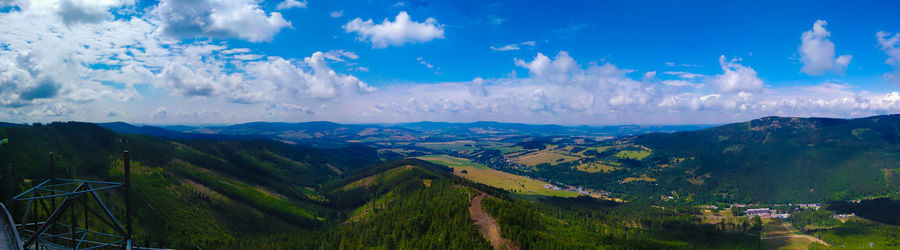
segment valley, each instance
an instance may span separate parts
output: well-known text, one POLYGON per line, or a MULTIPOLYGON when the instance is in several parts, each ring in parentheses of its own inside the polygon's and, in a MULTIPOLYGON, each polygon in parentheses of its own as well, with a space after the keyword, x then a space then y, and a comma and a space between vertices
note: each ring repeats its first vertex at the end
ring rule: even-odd
MULTIPOLYGON (((147 247, 277 248, 290 245, 306 248, 424 248, 441 247, 546 249, 606 246, 631 246, 635 248, 752 248, 805 249, 840 245, 864 246, 859 237, 891 246, 897 218, 879 216, 890 203, 871 203, 877 196, 890 201, 899 195, 894 162, 900 154, 892 135, 900 129, 900 117, 886 116, 850 120, 806 119, 772 117, 692 131, 641 134, 577 135, 571 129, 527 130, 532 125, 479 124, 428 124, 387 129, 315 123, 325 144, 292 139, 247 129, 220 129, 231 134, 199 134, 119 124, 114 126, 72 122, 0 127, 0 135, 14 143, 0 150, 0 156, 16 166, 13 176, 2 176, 21 190, 46 174, 42 161, 53 150, 65 176, 98 179, 121 179, 122 159, 112 156, 123 147, 134 153, 132 177, 137 197, 135 242, 147 247), (342 136, 356 128, 355 136, 342 136)), ((304 134, 309 125, 282 125, 280 134, 304 134)), ((120 214, 122 207, 113 206, 112 210, 120 214)))

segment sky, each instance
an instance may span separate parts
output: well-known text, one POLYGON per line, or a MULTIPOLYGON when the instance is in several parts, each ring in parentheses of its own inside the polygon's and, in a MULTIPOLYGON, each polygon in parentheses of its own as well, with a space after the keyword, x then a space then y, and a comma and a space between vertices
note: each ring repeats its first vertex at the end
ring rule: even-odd
POLYGON ((712 124, 743 121, 768 116, 853 118, 900 112, 900 2, 892 1, 614 1, 476 1, 207 0, 0 0, 0 121, 23 122, 77 121, 201 125, 270 121, 290 122, 327 121, 346 123, 390 123, 426 121, 466 122, 487 121, 574 125, 661 124, 712 124))

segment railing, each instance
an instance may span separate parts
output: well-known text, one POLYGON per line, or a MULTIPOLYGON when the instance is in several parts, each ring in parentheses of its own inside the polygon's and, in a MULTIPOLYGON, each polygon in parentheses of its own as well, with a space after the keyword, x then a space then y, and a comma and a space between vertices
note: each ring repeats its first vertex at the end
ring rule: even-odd
POLYGON ((5 225, 5 230, 9 237, 8 247, 10 246, 17 250, 22 250, 22 243, 17 230, 15 226, 15 223, 11 216, 11 215, 4 204, 0 203, 0 210, 2 210, 2 214, 0 214, 1 219, 5 225))

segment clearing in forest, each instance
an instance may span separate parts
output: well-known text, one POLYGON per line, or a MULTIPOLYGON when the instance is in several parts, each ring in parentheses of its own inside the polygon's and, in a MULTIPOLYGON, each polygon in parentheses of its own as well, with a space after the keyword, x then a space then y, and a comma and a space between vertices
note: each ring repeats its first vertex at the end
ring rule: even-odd
POLYGON ((801 233, 792 227, 791 223, 782 221, 777 219, 764 219, 764 225, 761 240, 765 249, 809 249, 810 245, 817 244, 828 246, 829 244, 812 236, 801 233))
POLYGON ((483 237, 492 245, 494 249, 519 249, 512 240, 508 239, 502 237, 499 226, 493 218, 482 210, 482 200, 489 195, 485 193, 480 193, 474 197, 469 208, 470 217, 476 227, 477 226, 483 237))
POLYGON ((438 164, 445 165, 452 168, 455 175, 468 179, 472 181, 522 194, 568 197, 575 197, 579 195, 578 193, 564 190, 557 190, 545 188, 549 183, 523 176, 513 174, 489 168, 485 165, 472 162, 467 159, 443 155, 415 156, 415 158, 438 164))

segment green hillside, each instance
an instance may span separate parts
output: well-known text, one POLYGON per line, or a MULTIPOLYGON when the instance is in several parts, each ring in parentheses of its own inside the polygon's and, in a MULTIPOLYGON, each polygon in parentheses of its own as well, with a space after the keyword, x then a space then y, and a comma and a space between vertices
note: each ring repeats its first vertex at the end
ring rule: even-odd
MULTIPOLYGON (((340 178, 343 173, 374 163, 376 151, 365 148, 321 149, 306 148, 270 141, 175 141, 143 136, 117 134, 92 124, 71 122, 29 126, 0 128, 0 137, 9 138, 10 143, 0 147, 0 159, 13 165, 13 177, 3 176, 2 181, 17 183, 17 193, 48 177, 49 151, 55 152, 56 176, 96 180, 122 180, 121 151, 129 149, 132 156, 132 179, 135 195, 135 238, 139 245, 184 248, 207 245, 226 244, 246 235, 271 234, 292 231, 318 229, 330 223, 335 214, 327 206, 327 200, 320 188, 324 183, 340 178)), ((115 193, 107 193, 114 213, 123 214, 121 196, 115 193)), ((8 193, 4 184, 4 197, 8 193)))
MULTIPOLYGON (((0 157, 15 166, 14 176, 1 176, 3 181, 18 183, 16 193, 47 177, 48 151, 56 152, 57 176, 99 180, 122 180, 121 150, 131 151, 136 244, 149 247, 223 249, 357 249, 361 248, 402 249, 490 249, 489 245, 471 221, 469 207, 474 196, 483 192, 492 195, 483 204, 486 212, 495 218, 504 236, 526 249, 563 248, 754 248, 758 242, 758 231, 747 224, 703 224, 693 210, 662 210, 643 203, 620 204, 588 198, 556 198, 524 197, 455 176, 452 168, 416 159, 408 159, 377 163, 375 150, 364 147, 316 149, 263 140, 239 141, 172 140, 143 136, 117 134, 91 124, 70 122, 18 127, 0 128, 0 137, 10 137, 10 143, 0 148, 0 157)), ((104 197, 115 214, 124 215, 121 193, 107 192, 104 197)), ((13 205, 14 213, 21 212, 23 204, 13 205)), ((95 221, 96 230, 105 230, 95 221)))
POLYGON ((897 191, 900 184, 900 164, 900 115, 891 115, 849 120, 817 118, 794 118, 768 117, 756 120, 697 131, 668 134, 650 134, 630 139, 632 143, 646 146, 655 150, 652 157, 643 161, 648 164, 666 161, 672 158, 684 158, 677 168, 665 169, 657 177, 659 183, 680 191, 708 195, 715 194, 730 200, 749 202, 805 202, 852 199, 859 197, 897 191), (703 180, 702 184, 693 184, 689 182, 691 178, 703 180))
MULTIPOLYGON (((541 151, 526 151, 502 155, 499 150, 488 149, 475 151, 462 155, 507 172, 608 191, 627 200, 645 200, 656 202, 692 204, 727 203, 800 203, 838 201, 898 193, 900 184, 900 114, 853 119, 764 117, 760 119, 700 130, 672 133, 658 133, 619 138, 592 144, 570 146, 571 150, 541 151), (557 154, 560 160, 534 165, 509 163, 518 157, 538 155, 530 152, 557 154)), ((548 148, 563 148, 567 145, 556 142, 534 140, 529 143, 548 148)))

